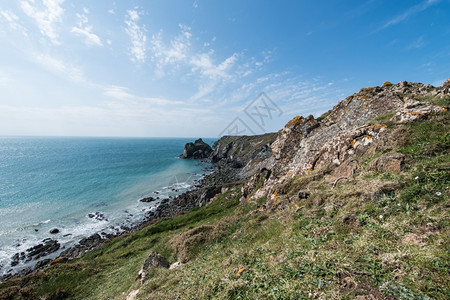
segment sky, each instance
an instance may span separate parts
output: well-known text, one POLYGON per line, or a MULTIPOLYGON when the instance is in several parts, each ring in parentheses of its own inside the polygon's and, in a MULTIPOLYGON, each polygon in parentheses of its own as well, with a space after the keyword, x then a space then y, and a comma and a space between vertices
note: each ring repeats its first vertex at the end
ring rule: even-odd
POLYGON ((348 96, 364 87, 382 85, 384 81, 396 83, 402 80, 441 85, 450 75, 450 0, 315 0, 290 1, 244 0, 166 0, 162 1, 50 0, 1 0, 0 5, 0 135, 154 137, 217 137, 228 134, 257 134, 279 130, 296 115, 320 115, 348 96))

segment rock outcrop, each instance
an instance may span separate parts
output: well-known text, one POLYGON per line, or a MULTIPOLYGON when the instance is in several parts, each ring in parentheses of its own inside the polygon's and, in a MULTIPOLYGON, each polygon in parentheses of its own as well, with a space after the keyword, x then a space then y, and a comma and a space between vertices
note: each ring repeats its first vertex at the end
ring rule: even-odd
MULTIPOLYGON (((381 87, 374 87, 366 88, 340 102, 331 110, 318 119, 311 116, 305 118, 298 116, 289 121, 283 129, 279 131, 275 140, 270 144, 272 155, 257 163, 271 172, 270 177, 258 183, 260 187, 250 193, 246 190, 242 190, 245 198, 256 199, 266 195, 269 203, 278 197, 277 190, 293 177, 297 175, 319 170, 327 169, 334 170, 332 174, 333 178, 350 177, 361 168, 355 159, 365 154, 372 154, 379 151, 388 151, 393 149, 393 145, 399 142, 398 136, 388 125, 394 123, 407 123, 422 119, 430 118, 438 114, 445 112, 448 108, 432 104, 422 100, 428 97, 447 97, 450 80, 443 87, 435 87, 426 84, 407 82, 401 82, 397 84, 385 84, 381 87)), ((379 158, 370 165, 373 171, 401 172, 405 157, 396 153, 390 153, 379 158)), ((252 178, 249 182, 255 183, 260 178, 252 178)))
POLYGON ((193 143, 188 143, 185 145, 183 154, 179 156, 180 158, 187 159, 201 159, 208 158, 212 152, 213 151, 211 147, 207 144, 200 138, 193 143))
POLYGON ((145 260, 136 278, 136 280, 140 280, 142 285, 147 278, 147 274, 151 269, 156 268, 164 268, 168 269, 170 265, 168 261, 162 256, 155 252, 151 252, 145 260))

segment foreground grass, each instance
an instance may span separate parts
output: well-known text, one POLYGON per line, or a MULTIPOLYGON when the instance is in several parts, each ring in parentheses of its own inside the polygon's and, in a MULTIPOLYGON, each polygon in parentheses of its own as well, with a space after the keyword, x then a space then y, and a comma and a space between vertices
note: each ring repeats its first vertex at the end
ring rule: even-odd
MULTIPOLYGON (((137 299, 362 299, 450 299, 448 194, 450 162, 448 152, 450 147, 448 113, 436 118, 401 127, 409 137, 395 150, 407 155, 407 168, 400 174, 359 172, 351 180, 343 181, 333 188, 332 181, 327 181, 327 174, 315 174, 296 177, 280 197, 282 201, 265 211, 257 212, 258 202, 239 204, 240 187, 231 190, 204 207, 196 209, 184 215, 150 224, 140 231, 117 238, 100 248, 66 264, 55 265, 40 273, 0 285, 0 298, 23 299, 124 299, 132 291, 138 289, 137 299), (151 251, 156 251, 173 263, 183 256, 188 262, 173 270, 154 268, 142 286, 135 278, 144 260, 151 251), (192 229, 204 225, 215 225, 214 238, 198 238, 177 253, 172 245, 192 229), (310 191, 311 195, 308 199, 299 200, 292 197, 301 189, 310 191), (383 189, 385 185, 395 186, 394 190, 383 189)), ((361 165, 365 166, 381 152, 360 158, 361 165)))

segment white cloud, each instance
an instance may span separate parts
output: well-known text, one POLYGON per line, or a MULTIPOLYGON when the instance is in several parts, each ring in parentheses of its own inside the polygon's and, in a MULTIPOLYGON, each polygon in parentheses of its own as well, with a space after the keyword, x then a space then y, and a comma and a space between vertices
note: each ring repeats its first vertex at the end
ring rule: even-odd
POLYGON ((185 25, 179 24, 180 32, 177 36, 170 41, 168 45, 163 42, 162 32, 153 35, 151 41, 152 49, 152 60, 156 63, 157 71, 158 75, 163 75, 165 72, 164 68, 168 65, 187 64, 189 61, 189 55, 191 44, 191 39, 192 35, 190 31, 192 29, 185 25))
MULTIPOLYGON (((85 43, 89 46, 103 46, 103 44, 101 40, 98 35, 92 33, 92 26, 87 25, 88 23, 88 19, 86 15, 77 13, 76 15, 78 19, 78 27, 75 27, 77 26, 72 27, 71 32, 84 37, 85 39, 85 43)), ((88 9, 84 9, 85 13, 87 12, 88 14, 88 9)))
POLYGON ((130 54, 132 62, 143 63, 146 61, 146 44, 147 38, 146 33, 146 29, 144 25, 140 26, 138 23, 139 19, 139 13, 135 10, 128 10, 125 19, 125 23, 127 26, 125 29, 125 31, 131 40, 130 54))
POLYGON ((25 14, 35 20, 41 33, 42 34, 48 37, 53 44, 59 45, 60 43, 58 39, 59 37, 57 30, 57 24, 62 22, 62 17, 64 10, 61 6, 64 0, 42 0, 41 10, 38 7, 38 5, 35 0, 24 0, 19 3, 21 3, 21 7, 25 14))
POLYGON ((193 2, 193 7, 196 8, 198 8, 198 2, 196 1, 193 2))
POLYGON ((115 14, 115 10, 114 9, 110 9, 109 8, 108 13, 113 14, 115 14))
POLYGON ((429 7, 441 1, 439 0, 427 0, 419 4, 413 6, 408 9, 403 13, 393 18, 384 24, 379 30, 382 30, 401 22, 413 15, 427 9, 429 7))
POLYGON ((14 30, 20 31, 24 36, 28 36, 27 31, 27 29, 20 24, 19 21, 19 17, 10 10, 4 11, 0 10, 0 20, 2 19, 8 23, 9 27, 14 30))

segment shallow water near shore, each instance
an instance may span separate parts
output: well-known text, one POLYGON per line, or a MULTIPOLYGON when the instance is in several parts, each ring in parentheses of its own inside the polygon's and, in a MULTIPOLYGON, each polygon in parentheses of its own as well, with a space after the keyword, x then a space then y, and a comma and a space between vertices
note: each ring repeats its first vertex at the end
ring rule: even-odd
MULTIPOLYGON (((97 232, 111 230, 121 224, 138 224, 146 212, 152 209, 157 203, 141 203, 140 199, 150 196, 162 199, 177 195, 188 189, 203 176, 207 164, 192 160, 183 160, 176 157, 182 153, 184 144, 194 140, 190 138, 77 138, 43 137, 0 137, 0 275, 10 270, 11 257, 16 253, 23 251, 49 237, 57 239, 63 246, 67 246, 83 237, 97 232), (61 231, 55 235, 48 232, 53 228, 57 228, 61 231), (102 218, 91 217, 97 212, 102 213, 102 218)), ((213 139, 204 139, 210 145, 213 139)))

